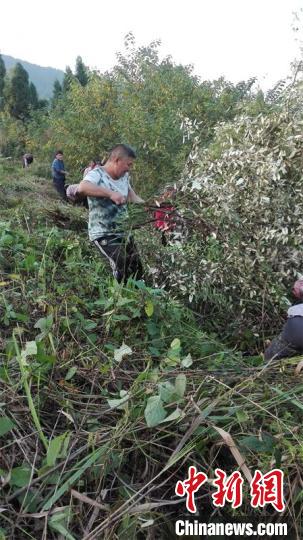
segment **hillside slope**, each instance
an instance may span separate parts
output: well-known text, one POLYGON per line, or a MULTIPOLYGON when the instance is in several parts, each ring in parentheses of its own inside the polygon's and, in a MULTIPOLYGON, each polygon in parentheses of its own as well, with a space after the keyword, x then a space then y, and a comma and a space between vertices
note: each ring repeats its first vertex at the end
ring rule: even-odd
POLYGON ((44 172, 50 166, 37 163, 25 170, 10 161, 2 160, 0 164, 1 191, 0 256, 0 384, 1 404, 0 427, 0 470, 1 492, 0 539, 10 540, 37 538, 81 540, 111 539, 128 540, 172 540, 176 520, 193 517, 186 513, 185 498, 175 495, 176 482, 187 478, 189 465, 213 478, 218 467, 229 475, 239 468, 244 480, 243 506, 233 510, 229 501, 220 509, 212 504, 215 487, 210 480, 195 494, 198 512, 194 517, 203 521, 293 522, 296 534, 288 533, 287 539, 302 539, 302 487, 300 471, 302 467, 302 385, 294 368, 299 359, 274 360, 264 367, 261 357, 249 357, 230 350, 206 333, 191 311, 164 291, 130 280, 124 287, 114 282, 87 240, 86 209, 65 204, 58 200, 44 172), (276 467, 285 473, 286 513, 281 515, 269 504, 260 509, 251 509, 248 484, 257 468, 264 474, 276 467))
POLYGON ((7 71, 13 68, 16 63, 20 62, 29 75, 29 79, 35 84, 40 99, 49 99, 52 95, 53 85, 55 80, 58 79, 61 83, 64 76, 64 72, 58 69, 50 67, 45 67, 30 63, 24 60, 19 59, 3 54, 2 57, 4 61, 7 71))

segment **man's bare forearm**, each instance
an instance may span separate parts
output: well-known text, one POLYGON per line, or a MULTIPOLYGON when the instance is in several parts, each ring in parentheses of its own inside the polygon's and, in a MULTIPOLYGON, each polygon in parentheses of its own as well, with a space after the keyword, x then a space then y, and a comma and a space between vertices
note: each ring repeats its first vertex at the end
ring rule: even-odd
POLYGON ((83 180, 79 185, 78 193, 83 196, 101 198, 107 198, 111 200, 115 204, 120 205, 126 203, 126 198, 119 192, 113 191, 104 187, 98 186, 88 181, 83 180))
POLYGON ((129 202, 141 204, 145 202, 141 197, 137 195, 133 189, 130 189, 129 192, 127 200, 129 202))
POLYGON ((78 191, 79 193, 89 197, 98 197, 111 198, 114 192, 104 187, 98 186, 92 183, 93 182, 85 181, 85 180, 80 182, 78 191))

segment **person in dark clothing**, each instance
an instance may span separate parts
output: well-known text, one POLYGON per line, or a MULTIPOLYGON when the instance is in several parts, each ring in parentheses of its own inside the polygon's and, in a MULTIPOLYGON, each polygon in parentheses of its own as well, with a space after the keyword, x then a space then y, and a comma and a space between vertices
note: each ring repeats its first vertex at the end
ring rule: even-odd
POLYGON ((138 279, 142 279, 144 274, 141 260, 135 243, 132 236, 123 237, 112 235, 106 238, 102 238, 92 241, 102 256, 107 259, 112 271, 113 276, 117 279, 118 282, 126 281, 130 277, 138 279))
POLYGON ((60 196, 63 200, 67 200, 66 196, 65 183, 66 173, 63 160, 63 152, 60 150, 58 150, 55 155, 55 158, 52 164, 52 173, 53 183, 54 187, 60 196))
POLYGON ((297 300, 288 310, 287 315, 287 320, 284 325, 280 334, 275 338, 272 341, 265 351, 264 356, 267 361, 273 358, 278 359, 303 354, 303 279, 300 279, 295 282, 293 289, 293 294, 297 300))
POLYGON ((25 153, 22 158, 22 164, 23 168, 27 168, 29 165, 33 163, 34 157, 33 159, 33 154, 29 153, 25 153))

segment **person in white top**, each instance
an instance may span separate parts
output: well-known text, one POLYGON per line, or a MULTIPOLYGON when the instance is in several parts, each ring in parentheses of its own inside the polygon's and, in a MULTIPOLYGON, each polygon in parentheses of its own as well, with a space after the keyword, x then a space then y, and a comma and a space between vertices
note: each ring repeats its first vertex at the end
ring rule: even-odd
POLYGON ((83 174, 83 180, 87 174, 92 170, 98 166, 101 166, 101 161, 98 159, 93 159, 95 160, 91 160, 87 167, 84 169, 83 174))
POLYGON ((119 144, 112 149, 107 160, 103 166, 98 166, 88 172, 80 183, 78 190, 79 194, 88 198, 89 214, 89 221, 88 230, 90 239, 98 249, 100 254, 109 262, 114 276, 119 282, 124 281, 131 277, 138 279, 143 278, 143 267, 136 247, 132 237, 123 227, 121 220, 127 209, 127 202, 140 203, 145 202, 135 192, 129 182, 129 172, 136 157, 134 150, 129 145, 119 144))

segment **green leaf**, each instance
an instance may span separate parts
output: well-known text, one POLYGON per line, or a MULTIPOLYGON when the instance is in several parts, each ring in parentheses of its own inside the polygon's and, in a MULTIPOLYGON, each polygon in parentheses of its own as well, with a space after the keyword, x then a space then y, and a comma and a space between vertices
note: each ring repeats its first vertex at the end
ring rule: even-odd
POLYGON ((68 445, 63 446, 66 440, 67 439, 69 443, 70 434, 69 431, 65 433, 60 435, 52 439, 49 443, 46 460, 47 464, 47 466, 52 467, 54 466, 58 457, 63 457, 63 459, 66 455, 66 446, 68 445), (63 455, 63 451, 62 453, 63 447, 65 451, 65 455, 63 455))
POLYGON ((30 480, 31 474, 31 470, 29 467, 25 466, 22 466, 14 468, 11 471, 10 485, 18 487, 24 487, 28 485, 30 480))
POLYGON ((160 396, 152 396, 147 400, 147 405, 144 412, 146 422, 148 427, 154 427, 158 425, 167 415, 167 413, 163 406, 163 403, 160 396))
POLYGON ((180 409, 178 408, 168 416, 159 423, 162 423, 172 421, 177 419, 180 418, 180 417, 182 413, 180 409))
POLYGON ((15 426, 15 425, 9 418, 5 416, 0 418, 0 437, 1 437, 11 431, 15 426))
POLYGON ((131 318, 123 314, 119 315, 113 315, 112 320, 116 322, 125 321, 129 321, 130 319, 131 318))
POLYGON ((30 341, 26 342, 25 348, 22 352, 22 356, 25 358, 28 356, 37 355, 37 343, 34 341, 30 341))
POLYGON ((171 382, 166 381, 161 383, 158 386, 158 388, 162 401, 166 403, 170 403, 176 401, 178 398, 178 396, 175 389, 175 386, 170 383, 171 382))
POLYGON ((147 300, 145 304, 145 312, 149 318, 150 317, 153 315, 154 311, 154 306, 151 300, 147 300))
POLYGON ((116 362, 121 362, 122 358, 126 355, 131 355, 132 353, 132 349, 123 342, 120 348, 114 350, 114 358, 116 362))
POLYGON ((74 536, 67 530, 66 525, 66 524, 68 517, 65 513, 57 513, 55 514, 49 518, 48 523, 49 527, 59 534, 66 540, 76 540, 74 536))
POLYGON ((53 323, 53 316, 51 315, 48 316, 43 318, 41 318, 35 323, 34 328, 37 328, 41 330, 41 333, 47 334, 51 330, 53 323))
POLYGON ((66 382, 67 381, 71 380, 73 376, 74 376, 77 371, 77 367, 75 366, 74 366, 70 368, 69 369, 65 377, 66 382))
POLYGON ((245 410, 237 410, 236 413, 237 420, 241 423, 243 423, 249 421, 249 417, 245 410))
POLYGON ((180 355, 181 343, 179 338, 175 338, 171 343, 170 347, 167 353, 167 356, 164 361, 168 365, 173 367, 174 366, 178 365, 180 362, 180 355))
POLYGON ((89 320, 85 320, 84 323, 84 329, 88 331, 91 330, 95 329, 97 327, 97 323, 95 321, 89 320))
POLYGON ((259 452, 264 452, 269 453, 273 451, 276 444, 276 440, 270 435, 266 434, 262 434, 262 440, 254 436, 249 436, 241 438, 239 441, 241 445, 251 450, 259 452))
POLYGON ((191 366, 193 363, 193 361, 190 353, 185 357, 183 358, 181 362, 181 366, 186 368, 191 366))
POLYGON ((180 339, 178 338, 176 338, 171 342, 170 347, 172 349, 180 349, 181 345, 180 339))
POLYGON ((108 399, 107 401, 111 409, 112 408, 113 408, 121 410, 126 410, 128 401, 130 396, 129 395, 125 390, 121 390, 120 393, 121 399, 108 399))
POLYGON ((176 377, 175 384, 175 390, 179 397, 183 398, 186 388, 186 378, 185 374, 180 374, 176 377))

